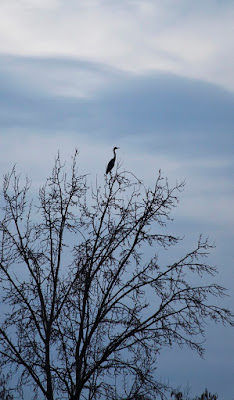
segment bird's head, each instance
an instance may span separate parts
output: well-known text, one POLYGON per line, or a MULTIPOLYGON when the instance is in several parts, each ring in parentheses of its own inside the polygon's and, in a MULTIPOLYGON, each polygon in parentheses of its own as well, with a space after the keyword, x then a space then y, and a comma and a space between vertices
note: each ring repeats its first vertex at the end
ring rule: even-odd
POLYGON ((113 150, 119 149, 119 147, 114 147, 113 150))

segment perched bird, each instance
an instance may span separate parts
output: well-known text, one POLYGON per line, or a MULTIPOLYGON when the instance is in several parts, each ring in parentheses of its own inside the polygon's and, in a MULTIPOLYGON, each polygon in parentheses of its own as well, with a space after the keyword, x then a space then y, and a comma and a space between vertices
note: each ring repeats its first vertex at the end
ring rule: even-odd
POLYGON ((113 150, 114 156, 109 162, 106 169, 106 174, 108 174, 113 169, 115 162, 116 158, 116 154, 115 150, 120 148, 118 147, 114 147, 113 150))

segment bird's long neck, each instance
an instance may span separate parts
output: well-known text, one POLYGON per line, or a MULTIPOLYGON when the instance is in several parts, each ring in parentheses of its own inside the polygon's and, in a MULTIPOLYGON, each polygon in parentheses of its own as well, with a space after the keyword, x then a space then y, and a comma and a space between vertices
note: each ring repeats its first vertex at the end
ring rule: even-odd
POLYGON ((117 150, 113 149, 114 157, 115 160, 116 158, 116 151, 117 150))

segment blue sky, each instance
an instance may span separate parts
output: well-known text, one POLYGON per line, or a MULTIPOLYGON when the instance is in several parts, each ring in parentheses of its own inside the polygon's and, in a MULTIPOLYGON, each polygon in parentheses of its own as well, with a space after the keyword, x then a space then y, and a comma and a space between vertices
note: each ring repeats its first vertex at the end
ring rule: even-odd
MULTIPOLYGON (((118 158, 124 165, 148 184, 152 184, 159 168, 172 184, 177 180, 186 179, 186 187, 174 216, 176 221, 167 229, 185 236, 184 249, 191 248, 200 233, 209 236, 217 245, 210 258, 220 271, 219 282, 230 289, 231 297, 223 302, 233 308, 234 275, 233 270, 233 213, 234 83, 234 36, 233 31, 234 1, 148 0, 89 0, 85 1, 39 0, 2 0, 0 6, 0 159, 1 175, 9 171, 14 163, 33 180, 35 190, 43 182, 51 169, 56 152, 60 150, 64 159, 69 159, 75 147, 79 147, 81 171, 101 178, 114 145, 119 146, 118 158)), ((234 400, 233 376, 234 366, 233 329, 208 326, 205 361, 187 350, 176 349, 163 351, 158 363, 158 373, 161 378, 179 386, 191 383, 193 393, 198 394, 207 386, 210 391, 219 393, 221 400, 234 400)))

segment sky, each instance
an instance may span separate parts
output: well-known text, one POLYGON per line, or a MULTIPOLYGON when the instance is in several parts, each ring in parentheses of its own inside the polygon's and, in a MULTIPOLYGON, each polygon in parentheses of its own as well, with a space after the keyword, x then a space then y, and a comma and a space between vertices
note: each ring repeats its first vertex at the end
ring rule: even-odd
MULTIPOLYGON (((186 186, 174 215, 174 222, 167 228, 185 237, 183 244, 185 250, 193 246, 201 232, 217 244, 209 259, 219 271, 218 281, 229 289, 230 297, 221 303, 233 309, 234 276, 233 271, 234 208, 233 198, 234 156, 234 2, 230 0, 85 0, 0 0, 0 178, 16 164, 20 171, 27 174, 33 183, 32 190, 38 188, 49 174, 58 150, 64 160, 69 160, 75 148, 79 149, 80 171, 102 180, 105 167, 112 155, 112 148, 118 145, 118 160, 148 185, 153 184, 159 168, 172 185, 177 181, 186 180, 186 186)), ((233 329, 210 325, 207 329, 204 359, 186 349, 164 349, 158 361, 158 377, 176 386, 190 385, 194 394, 200 394, 206 386, 212 393, 217 392, 220 400, 234 400, 234 352, 233 329)))

